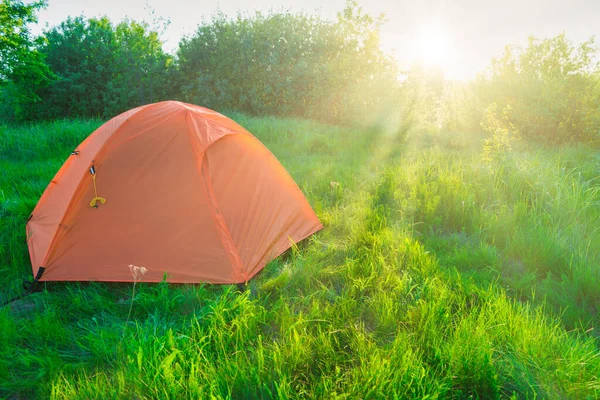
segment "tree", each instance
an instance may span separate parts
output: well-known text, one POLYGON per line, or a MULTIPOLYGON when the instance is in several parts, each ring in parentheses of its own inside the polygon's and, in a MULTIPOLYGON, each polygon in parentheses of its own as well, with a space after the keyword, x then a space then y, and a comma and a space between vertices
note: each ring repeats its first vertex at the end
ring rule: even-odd
POLYGON ((42 56, 35 47, 39 40, 32 38, 26 24, 37 22, 35 12, 46 5, 45 0, 35 2, 27 5, 20 0, 3 0, 0 4, 0 90, 4 91, 4 98, 12 100, 9 105, 12 109, 13 117, 21 117, 29 104, 38 101, 37 91, 49 83, 52 75, 42 56))
POLYGON ((326 20, 316 16, 285 12, 257 13, 253 15, 240 15, 231 20, 220 14, 215 15, 211 21, 200 25, 194 35, 181 41, 178 53, 183 95, 188 101, 219 109, 233 109, 255 114, 271 114, 314 118, 334 122, 347 122, 376 108, 394 91, 396 80, 394 65, 382 52, 379 46, 379 30, 382 20, 364 14, 354 2, 349 2, 336 20, 326 20))
POLYGON ((499 111, 509 105, 512 110, 510 120, 520 132, 522 136, 548 143, 563 143, 569 141, 586 141, 598 136, 600 129, 598 118, 600 114, 600 107, 597 102, 598 87, 597 83, 598 65, 594 60, 597 51, 592 38, 578 46, 573 45, 563 33, 553 38, 541 40, 531 37, 526 47, 508 46, 503 56, 493 61, 485 78, 481 80, 477 90, 480 97, 486 99, 486 104, 497 103, 499 111))
POLYGON ((97 116, 108 117, 140 105, 167 99, 173 93, 169 80, 172 57, 164 53, 157 33, 149 30, 146 24, 126 20, 114 26, 108 18, 88 19, 77 17, 68 19, 57 26, 45 32, 45 43, 39 48, 57 77, 53 84, 39 93, 44 102, 37 108, 42 117, 51 118, 59 116, 97 116))
POLYGON ((117 74, 109 83, 109 93, 117 93, 107 100, 107 111, 109 115, 113 115, 134 105, 141 105, 157 101, 170 99, 176 97, 176 87, 171 81, 174 71, 174 58, 164 52, 157 32, 149 29, 148 24, 132 21, 123 21, 115 27, 115 39, 118 45, 116 70, 117 74))

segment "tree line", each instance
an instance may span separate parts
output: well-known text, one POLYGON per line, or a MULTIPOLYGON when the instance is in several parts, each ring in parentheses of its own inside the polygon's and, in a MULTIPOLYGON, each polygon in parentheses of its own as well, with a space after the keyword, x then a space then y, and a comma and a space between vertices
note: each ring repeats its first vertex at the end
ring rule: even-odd
POLYGON ((18 0, 3 0, 0 4, 0 116, 4 122, 77 117, 110 117, 139 105, 170 99, 186 101, 222 111, 233 110, 255 115, 272 115, 308 118, 339 124, 394 122, 402 129, 416 129, 440 132, 502 130, 534 140, 557 144, 573 141, 597 141, 600 136, 600 69, 596 60, 597 49, 592 39, 576 46, 564 34, 544 40, 531 38, 526 46, 508 46, 504 54, 491 62, 489 68, 469 83, 447 82, 439 70, 414 65, 405 69, 381 50, 379 34, 385 17, 374 17, 364 13, 355 1, 350 0, 334 20, 304 13, 280 12, 238 14, 234 19, 218 13, 209 20, 201 22, 193 34, 181 40, 175 54, 165 52, 158 32, 145 22, 125 20, 115 24, 107 18, 71 17, 34 38, 27 27, 36 20, 35 13, 46 5, 45 0, 29 3, 18 0))
POLYGON ((31 38, 26 32, 26 23, 35 21, 34 12, 45 4, 40 2, 27 5, 18 0, 4 0, 0 13, 13 19, 12 36, 22 36, 17 48, 1 53, 3 102, 1 113, 5 119, 26 120, 68 117, 108 117, 139 105, 169 99, 178 99, 222 110, 235 110, 257 115, 279 115, 303 117, 340 122, 352 117, 364 107, 377 106, 385 96, 383 89, 393 86, 396 73, 394 64, 379 48, 379 27, 382 21, 365 14, 351 1, 334 21, 315 16, 286 12, 258 13, 229 19, 223 14, 215 14, 211 21, 201 23, 193 36, 182 39, 175 55, 168 54, 163 49, 159 35, 147 23, 126 20, 114 25, 108 18, 71 18, 47 30, 38 38, 31 38), (36 71, 32 70, 32 59, 41 65, 36 71), (19 17, 26 12, 30 19, 19 17))

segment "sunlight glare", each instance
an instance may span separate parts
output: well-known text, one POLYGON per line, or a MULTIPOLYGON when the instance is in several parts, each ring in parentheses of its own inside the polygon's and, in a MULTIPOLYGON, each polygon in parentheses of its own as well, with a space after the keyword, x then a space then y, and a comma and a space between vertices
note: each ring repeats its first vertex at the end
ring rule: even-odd
POLYGON ((415 43, 415 53, 420 61, 429 66, 441 68, 445 72, 449 72, 453 67, 455 52, 451 39, 445 30, 440 25, 434 24, 423 26, 419 31, 415 43))

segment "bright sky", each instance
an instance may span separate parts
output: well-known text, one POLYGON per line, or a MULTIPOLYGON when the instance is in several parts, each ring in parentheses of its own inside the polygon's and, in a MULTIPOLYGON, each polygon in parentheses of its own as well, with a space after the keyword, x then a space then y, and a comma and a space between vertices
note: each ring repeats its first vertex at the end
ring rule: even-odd
MULTIPOLYGON (((576 43, 586 40, 592 35, 600 36, 600 0, 452 0, 358 0, 365 11, 376 16, 384 11, 388 20, 382 31, 382 48, 393 53, 400 62, 409 64, 420 59, 427 64, 440 67, 448 78, 464 80, 469 79, 488 65, 491 58, 501 54, 505 45, 511 43, 524 43, 528 36, 551 37, 565 31, 570 39, 576 43)), ((289 9, 295 11, 318 12, 327 17, 333 18, 344 6, 344 0, 226 0, 217 1, 193 0, 49 0, 49 6, 39 13, 39 24, 31 29, 38 34, 46 25, 53 26, 58 24, 69 16, 83 15, 90 17, 106 15, 116 22, 127 16, 132 19, 152 21, 146 3, 156 11, 156 15, 170 19, 171 25, 163 37, 166 50, 173 51, 182 35, 191 34, 203 17, 208 18, 218 9, 229 15, 234 15, 240 10, 244 11, 289 9)))

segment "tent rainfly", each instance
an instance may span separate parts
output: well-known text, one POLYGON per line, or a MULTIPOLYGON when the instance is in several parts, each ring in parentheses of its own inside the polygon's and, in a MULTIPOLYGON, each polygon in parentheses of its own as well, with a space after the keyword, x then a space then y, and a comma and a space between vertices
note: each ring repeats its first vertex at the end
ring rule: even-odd
POLYGON ((300 189, 272 153, 251 134, 235 122, 212 110, 176 101, 167 101, 138 107, 111 119, 96 130, 74 150, 45 190, 27 223, 27 240, 34 275, 42 281, 134 281, 128 265, 144 266, 147 271, 143 278, 144 282, 159 282, 166 273, 168 282, 193 283, 239 283, 248 281, 269 262, 297 242, 318 231, 322 226, 300 189))

